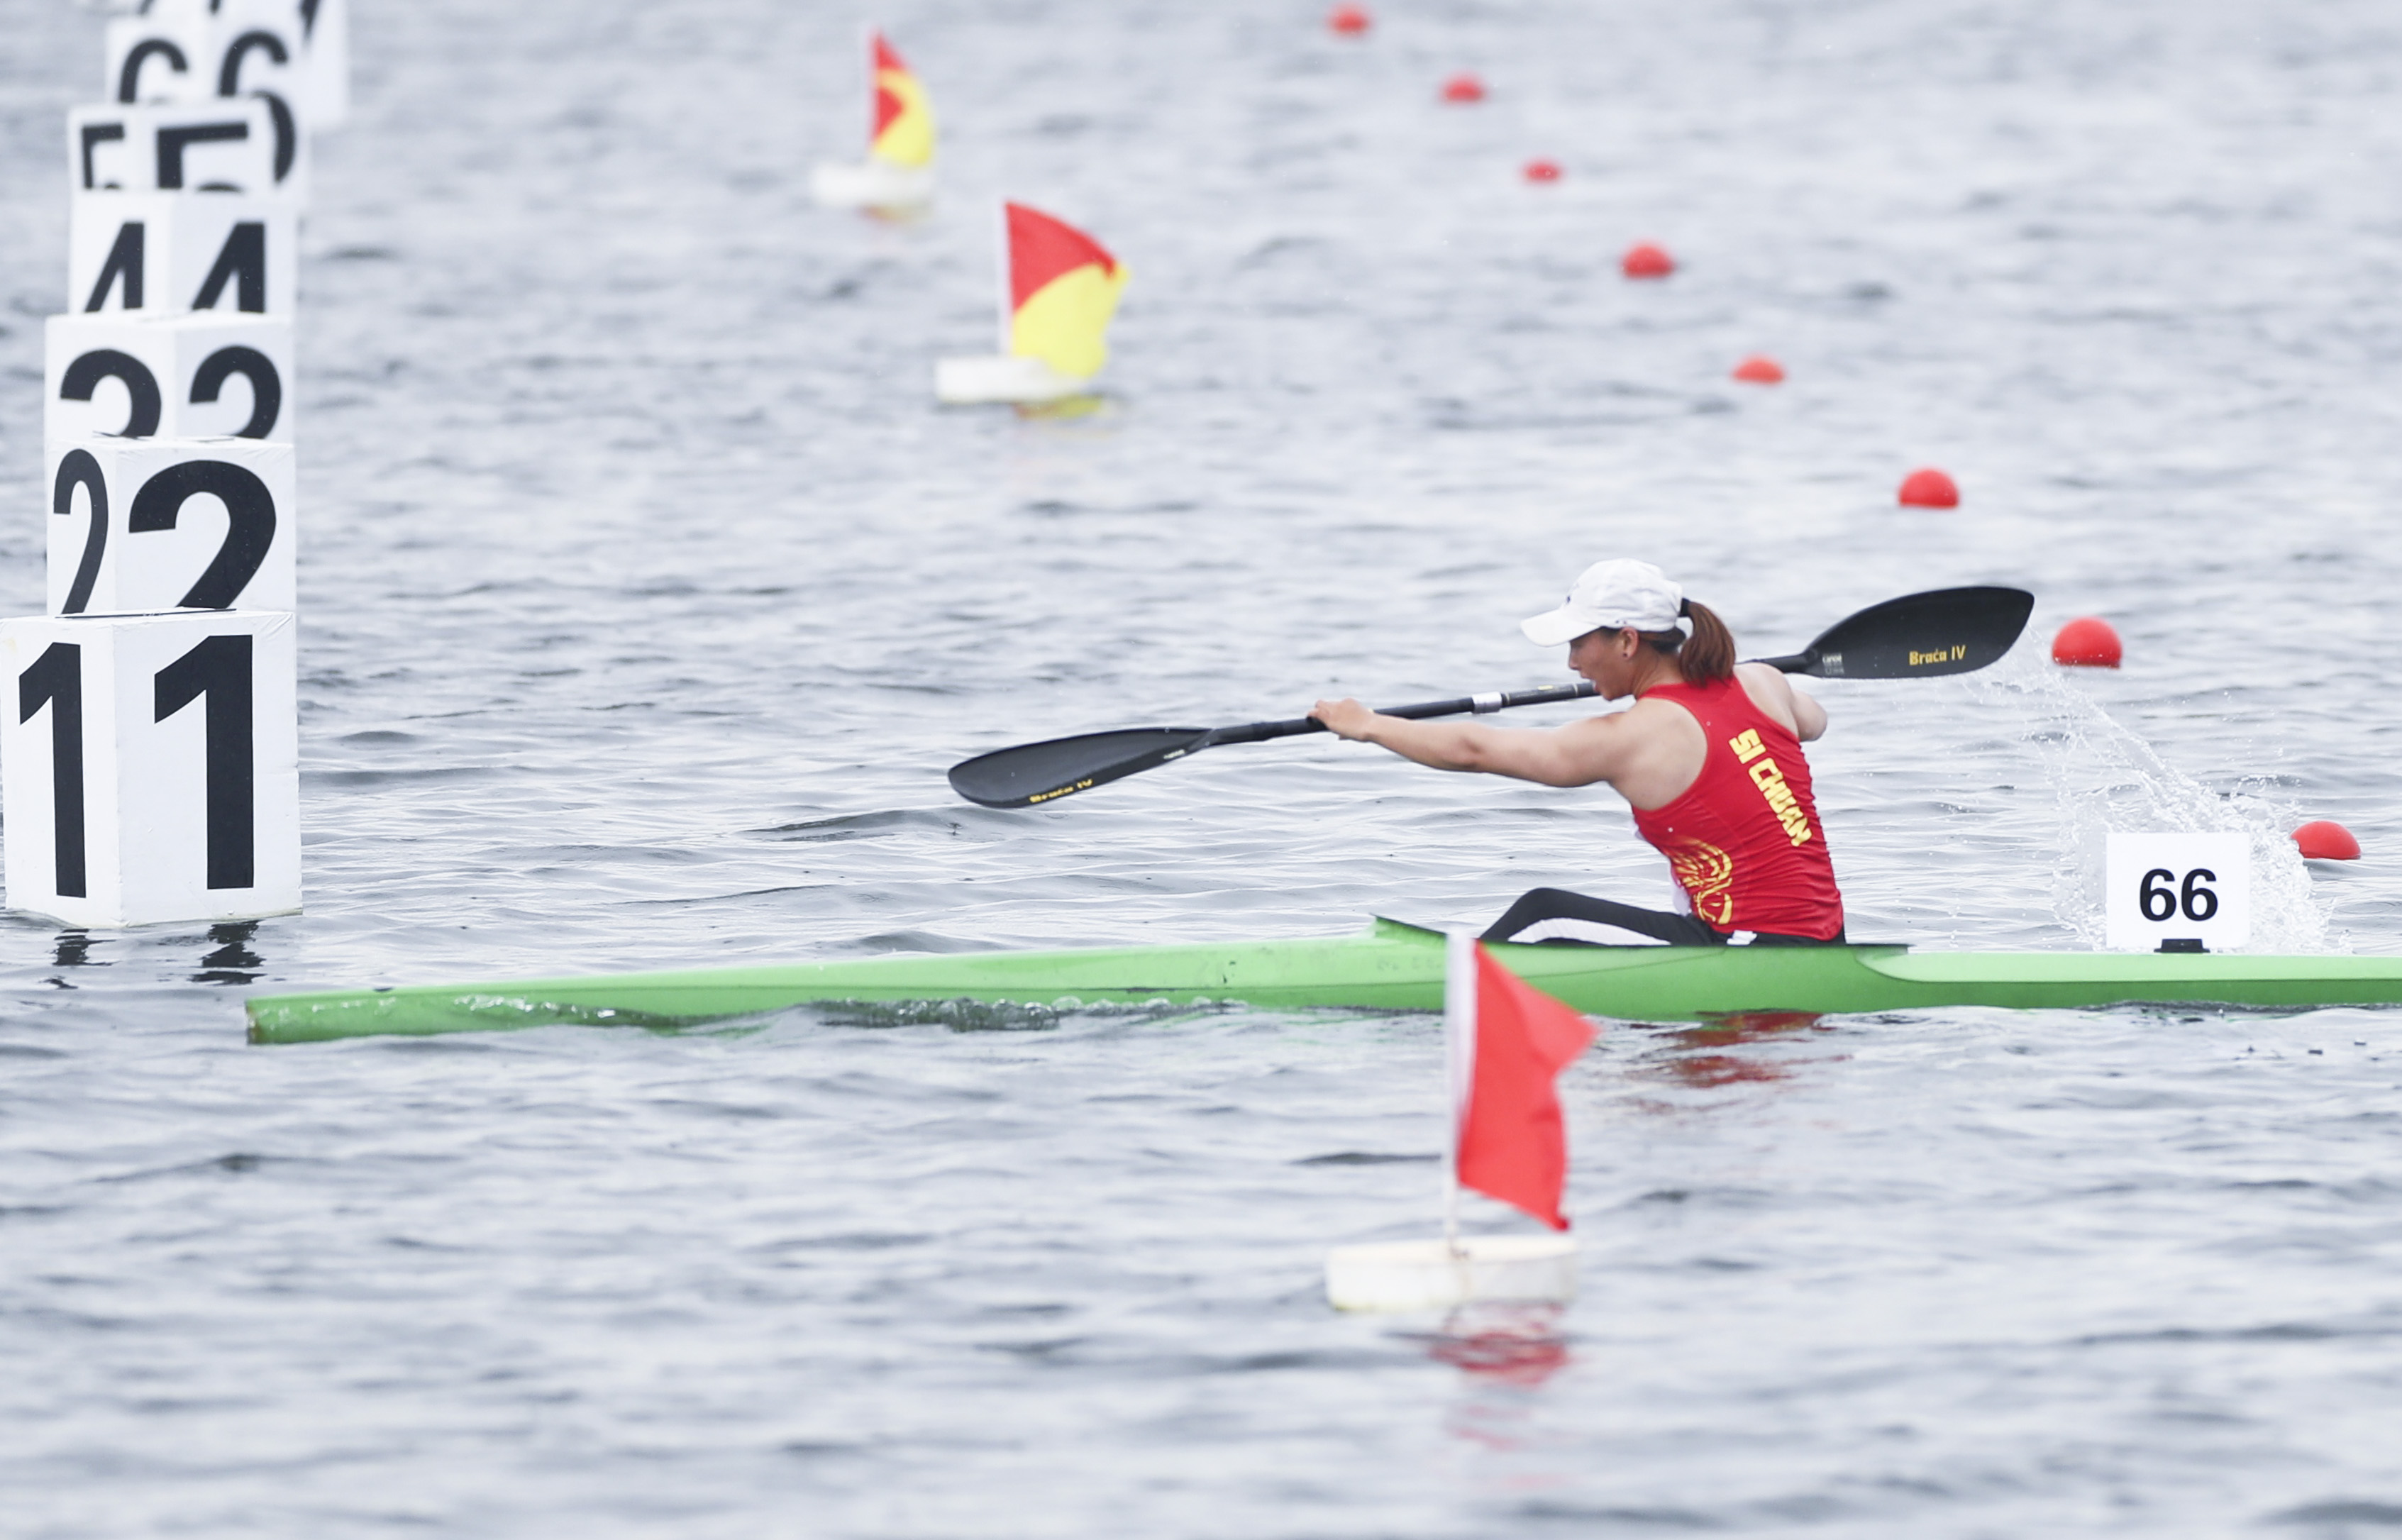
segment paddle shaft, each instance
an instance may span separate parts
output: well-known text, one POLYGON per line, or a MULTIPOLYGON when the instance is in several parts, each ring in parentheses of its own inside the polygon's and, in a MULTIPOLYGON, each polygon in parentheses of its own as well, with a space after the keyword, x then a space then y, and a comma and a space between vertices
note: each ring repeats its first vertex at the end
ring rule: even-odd
MULTIPOLYGON (((1410 720, 1422 720, 1463 714, 1484 714, 1523 707, 1561 703, 1592 696, 1596 690, 1590 681, 1574 684, 1508 693, 1497 692, 1381 709, 1381 715, 1410 720)), ((1187 752, 1225 744, 1256 742, 1326 731, 1326 724, 1311 717, 1253 722, 1211 730, 1187 752)))
MULTIPOLYGON (((1573 684, 1514 692, 1497 692, 1379 709, 1378 714, 1406 720, 1425 720, 1463 714, 1484 714, 1524 707, 1562 703, 1594 696, 1596 690, 1590 681, 1573 684)), ((1325 724, 1313 717, 1263 722, 1214 729, 1188 752, 1226 744, 1256 742, 1326 731, 1325 724)), ((1756 660, 1788 673, 1808 673, 1816 660, 1815 653, 1756 660)))

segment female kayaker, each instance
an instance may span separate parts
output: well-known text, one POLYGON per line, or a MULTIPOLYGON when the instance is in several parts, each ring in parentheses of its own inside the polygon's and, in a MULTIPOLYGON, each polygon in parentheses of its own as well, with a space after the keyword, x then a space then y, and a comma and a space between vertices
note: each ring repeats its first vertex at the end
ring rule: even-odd
POLYGON ((1524 622, 1521 629, 1539 645, 1568 644, 1568 666, 1608 699, 1636 698, 1622 711, 1549 730, 1510 730, 1474 723, 1411 721, 1384 716, 1351 699, 1318 702, 1310 714, 1344 738, 1374 743, 1431 768, 1497 774, 1566 789, 1607 782, 1631 804, 1636 831, 1667 858, 1686 912, 1670 914, 1547 887, 1525 894, 1484 936, 1505 941, 1544 920, 1572 918, 1613 926, 1677 944, 1721 944, 1737 932, 1750 932, 1755 944, 1824 944, 1844 940, 1843 913, 1801 744, 1824 734, 1825 709, 1773 666, 1735 662, 1733 639, 1720 619, 1648 562, 1617 558, 1588 567, 1559 608, 1524 622))

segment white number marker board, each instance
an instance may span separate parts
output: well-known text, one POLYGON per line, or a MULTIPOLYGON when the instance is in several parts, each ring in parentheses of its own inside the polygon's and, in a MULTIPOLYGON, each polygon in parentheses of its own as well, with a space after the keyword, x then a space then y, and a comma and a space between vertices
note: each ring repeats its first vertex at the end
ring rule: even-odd
POLYGON ((227 60, 232 59, 237 91, 269 88, 283 93, 311 130, 338 127, 349 117, 347 0, 149 0, 140 15, 112 21, 107 30, 105 90, 108 99, 119 103, 197 100, 203 94, 225 95, 227 60), (274 39, 286 56, 280 59, 255 38, 262 34, 274 39))
POLYGON ((68 296, 70 305, 83 313, 165 315, 200 310, 288 316, 293 312, 296 284, 296 219, 283 201, 219 193, 199 198, 168 193, 74 199, 71 208, 68 296))
POLYGON ((154 7, 148 14, 117 17, 107 22, 104 37, 104 100, 117 104, 149 104, 186 103, 211 96, 202 30, 206 10, 195 7, 193 16, 181 15, 181 7, 154 7))
POLYGON ((86 928, 241 919, 298 911, 301 901, 297 793, 295 617, 288 612, 245 611, 0 620, 0 658, 14 692, 0 701, 0 813, 8 907, 86 928))
POLYGON ((244 96, 171 104, 109 104, 78 106, 69 110, 67 143, 70 186, 77 197, 104 196, 118 192, 228 192, 283 198, 296 208, 305 200, 310 158, 306 133, 261 96, 244 96))
POLYGON ((338 128, 348 122, 351 105, 351 74, 348 17, 351 0, 287 0, 301 13, 303 36, 310 61, 310 122, 312 129, 338 128))
POLYGON ((2167 941, 2198 941, 2211 952, 2240 947, 2250 940, 2250 837, 2238 833, 2111 833, 2107 841, 2105 914, 2107 944, 2111 949, 2156 951, 2167 941))
POLYGON ((309 124, 308 61, 297 7, 248 0, 220 0, 219 5, 188 16, 170 7, 110 21, 105 34, 106 99, 120 105, 197 103, 254 96, 267 103, 278 124, 280 158, 298 127, 309 124))
POLYGON ((174 608, 297 610, 296 453, 290 446, 231 438, 133 440, 95 437, 50 441, 45 461, 51 512, 48 521, 47 603, 53 614, 125 613, 174 608))
POLYGON ((49 317, 45 323, 45 438, 55 440, 100 434, 135 438, 234 436, 288 443, 294 439, 292 374, 293 335, 290 318, 201 311, 179 315, 72 314, 49 317))

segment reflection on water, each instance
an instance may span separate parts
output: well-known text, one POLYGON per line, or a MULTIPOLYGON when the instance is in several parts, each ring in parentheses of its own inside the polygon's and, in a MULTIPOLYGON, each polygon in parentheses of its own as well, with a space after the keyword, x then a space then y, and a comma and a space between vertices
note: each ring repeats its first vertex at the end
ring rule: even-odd
POLYGON ((1671 1081, 1696 1089, 1713 1089, 1737 1084, 1790 1080, 1801 1065, 1841 1062, 1844 1055, 1798 1060, 1783 1054, 1750 1054, 1732 1051, 1752 1046, 1788 1043, 1812 1032, 1831 1031, 1815 1012, 1759 1011, 1729 1014, 1701 1025, 1660 1029, 1664 1047, 1643 1056, 1630 1072, 1636 1079, 1671 1081))
POLYGON ((1102 412, 1109 406, 1109 397, 1098 393, 1081 393, 1048 402, 1017 405, 1015 409, 1018 417, 1028 419, 1073 420, 1093 417, 1102 412))
POLYGON ((1491 1451, 1523 1449, 1535 1436, 1531 1426, 1543 1399, 1531 1395, 1573 1361, 1569 1342, 1562 1327, 1566 1307, 1550 1303, 1483 1303, 1452 1312, 1436 1331, 1415 1335, 1431 1359, 1462 1370, 1461 1394, 1445 1419, 1452 1437, 1491 1451))
MULTIPOLYGON (((88 932, 77 929, 61 932, 54 942, 53 965, 59 968, 106 967, 112 965, 94 959, 90 955, 95 939, 88 932)), ((56 988, 68 989, 77 987, 62 978, 53 976, 44 981, 56 988)))
POLYGON ((258 920, 221 923, 210 928, 209 938, 216 946, 201 957, 199 971, 189 976, 194 983, 244 984, 254 982, 265 965, 263 959, 247 946, 258 928, 258 920))
POLYGON ((1530 1388, 1541 1384, 1572 1361, 1568 1340, 1560 1328, 1565 1307, 1553 1303, 1485 1303, 1463 1307, 1449 1313, 1441 1327, 1432 1333, 1407 1334, 1422 1343, 1430 1358, 1456 1367, 1472 1379, 1530 1388))

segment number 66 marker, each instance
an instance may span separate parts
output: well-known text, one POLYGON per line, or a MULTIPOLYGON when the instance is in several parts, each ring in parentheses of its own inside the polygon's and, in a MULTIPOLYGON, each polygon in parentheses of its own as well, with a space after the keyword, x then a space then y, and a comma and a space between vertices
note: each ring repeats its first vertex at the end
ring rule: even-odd
POLYGON ((0 621, 0 663, 14 690, 0 697, 0 814, 8 906, 84 928, 241 919, 298 911, 301 901, 297 797, 295 618, 289 612, 184 612, 144 615, 53 616, 0 621))
POLYGON ((2106 844, 2105 913, 2107 946, 2115 950, 2229 950, 2249 942, 2250 838, 2241 833, 2171 832, 2167 833, 2111 833, 2106 844))

